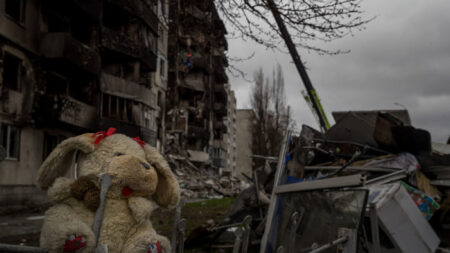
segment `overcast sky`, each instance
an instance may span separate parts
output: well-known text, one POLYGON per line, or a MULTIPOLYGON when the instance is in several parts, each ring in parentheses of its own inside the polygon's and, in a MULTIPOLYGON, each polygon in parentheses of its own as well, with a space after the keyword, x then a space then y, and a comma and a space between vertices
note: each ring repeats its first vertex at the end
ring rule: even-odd
MULTIPOLYGON (((311 81, 318 93, 329 119, 333 123, 331 111, 347 110, 402 109, 402 105, 407 108, 414 126, 431 131, 433 141, 445 142, 450 134, 450 15, 450 0, 364 0, 362 6, 368 17, 376 16, 375 20, 366 25, 366 31, 355 32, 355 36, 334 41, 328 45, 331 49, 336 48, 345 50, 350 49, 351 53, 335 56, 320 56, 314 52, 309 54, 304 50, 298 49, 302 60, 306 62, 311 81)), ((235 65, 252 77, 254 71, 260 66, 269 74, 277 63, 281 64, 285 78, 287 101, 291 107, 298 126, 305 124, 318 128, 309 108, 300 94, 300 90, 305 88, 291 61, 290 55, 272 51, 253 43, 229 39, 229 56, 234 57, 244 57, 255 51, 255 57, 248 61, 235 65)), ((238 108, 249 108, 249 93, 252 84, 229 75, 231 84, 236 93, 238 108)))

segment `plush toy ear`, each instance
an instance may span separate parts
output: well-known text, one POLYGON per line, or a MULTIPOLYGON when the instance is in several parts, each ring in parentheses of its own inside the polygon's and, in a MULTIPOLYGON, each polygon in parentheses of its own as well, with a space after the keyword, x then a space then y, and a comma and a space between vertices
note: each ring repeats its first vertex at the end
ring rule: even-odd
POLYGON ((148 162, 154 166, 157 172, 158 176, 158 184, 155 192, 153 198, 159 206, 169 208, 173 208, 178 204, 180 197, 180 191, 178 182, 172 172, 167 162, 157 150, 153 147, 145 143, 144 149, 148 162))
POLYGON ((43 163, 39 169, 37 173, 36 183, 39 188, 43 189, 47 189, 52 185, 56 178, 63 176, 68 171, 71 166, 72 160, 74 155, 76 151, 80 151, 84 153, 89 153, 94 151, 95 147, 94 142, 95 138, 92 137, 92 132, 87 134, 79 135, 80 136, 71 137, 61 142, 50 154, 43 163))

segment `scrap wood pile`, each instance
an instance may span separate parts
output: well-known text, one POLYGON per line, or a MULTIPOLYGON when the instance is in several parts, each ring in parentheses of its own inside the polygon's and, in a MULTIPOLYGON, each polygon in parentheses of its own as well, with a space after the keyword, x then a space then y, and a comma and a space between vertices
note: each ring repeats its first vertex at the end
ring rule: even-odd
MULTIPOLYGON (((321 230, 320 220, 332 214, 333 208, 337 209, 338 198, 331 200, 317 193, 332 189, 349 190, 364 190, 368 192, 362 210, 362 222, 358 224, 358 252, 381 252, 378 250, 393 250, 393 252, 434 252, 438 249, 450 247, 450 145, 433 143, 428 131, 412 127, 407 110, 390 111, 333 112, 336 124, 324 133, 304 125, 299 136, 293 136, 288 146, 284 163, 285 174, 281 174, 280 184, 293 183, 292 186, 282 185, 284 192, 290 187, 298 192, 293 203, 288 203, 289 196, 284 198, 286 205, 291 204, 291 209, 303 210, 298 226, 306 230, 299 234, 273 234, 273 231, 290 231, 293 223, 290 216, 284 216, 289 208, 277 202, 274 213, 267 212, 273 184, 263 178, 256 181, 260 183, 244 190, 230 209, 226 218, 215 225, 210 224, 202 228, 200 232, 189 236, 187 242, 193 244, 209 238, 211 247, 218 244, 232 245, 237 236, 233 234, 233 225, 242 223, 244 217, 248 214, 252 215, 253 219, 249 241, 259 247, 266 245, 274 252, 281 245, 288 248, 294 246, 312 250, 322 244, 321 239, 337 238, 338 224, 334 233, 329 223, 324 227, 328 232, 328 238, 321 230), (315 210, 322 215, 313 222, 315 214, 308 214, 308 210, 315 210), (267 229, 268 220, 273 220, 271 229, 267 229), (373 223, 372 208, 378 219, 373 223), (379 227, 379 232, 369 229, 375 225, 379 227), (312 202, 303 200, 311 197, 318 198, 312 202), (265 229, 268 236, 265 241, 263 237, 265 229), (317 194, 308 196, 312 192, 317 194), (317 232, 319 236, 313 236, 317 232)), ((258 175, 264 177, 274 177, 275 171, 268 172, 262 169, 258 175)), ((339 211, 331 216, 340 217, 339 211)), ((351 198, 344 203, 353 202, 351 198)))

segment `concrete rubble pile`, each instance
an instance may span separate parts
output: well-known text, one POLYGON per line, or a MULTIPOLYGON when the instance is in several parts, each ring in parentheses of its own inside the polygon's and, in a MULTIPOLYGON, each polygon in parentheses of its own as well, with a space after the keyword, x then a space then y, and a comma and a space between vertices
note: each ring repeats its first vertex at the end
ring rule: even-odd
POLYGON ((234 197, 238 195, 241 190, 241 180, 231 176, 230 174, 222 173, 219 169, 215 168, 208 162, 200 162, 192 161, 188 158, 177 155, 169 154, 167 156, 173 170, 179 182, 181 190, 182 197, 187 200, 202 199, 216 199, 226 197, 234 197))

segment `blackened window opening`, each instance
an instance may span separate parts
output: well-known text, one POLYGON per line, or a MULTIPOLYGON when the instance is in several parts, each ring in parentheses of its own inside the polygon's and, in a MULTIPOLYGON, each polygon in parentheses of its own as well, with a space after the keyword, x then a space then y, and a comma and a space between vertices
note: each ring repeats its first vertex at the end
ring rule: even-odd
POLYGON ((21 90, 21 84, 22 64, 22 60, 6 52, 5 51, 4 58, 3 79, 3 85, 9 89, 19 91, 21 90))
POLYGON ((21 23, 25 22, 24 21, 24 0, 6 0, 5 3, 5 12, 8 16, 21 23))

